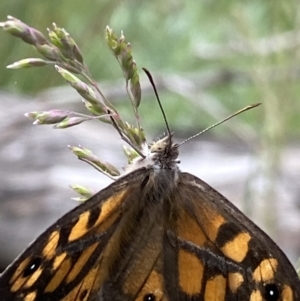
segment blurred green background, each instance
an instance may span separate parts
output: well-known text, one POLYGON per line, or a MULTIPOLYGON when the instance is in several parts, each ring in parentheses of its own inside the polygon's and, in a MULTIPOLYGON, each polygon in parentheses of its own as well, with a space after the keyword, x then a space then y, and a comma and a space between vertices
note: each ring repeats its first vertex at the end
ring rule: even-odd
MULTIPOLYGON (((0 20, 4 21, 7 15, 11 15, 46 34, 46 29, 54 22, 60 27, 64 27, 77 42, 95 79, 107 83, 118 83, 118 87, 124 87, 124 83, 119 81, 122 77, 122 73, 116 61, 111 54, 105 42, 105 26, 110 25, 117 35, 123 30, 127 40, 131 43, 134 57, 139 69, 144 66, 153 73, 171 128, 185 136, 196 132, 247 105, 260 102, 264 105, 251 112, 238 117, 241 122, 219 127, 213 131, 221 140, 230 144, 232 137, 238 137, 238 142, 254 148, 253 152, 261 163, 260 172, 268 179, 260 199, 273 200, 284 160, 283 151, 290 146, 298 145, 300 130, 300 81, 300 2, 296 0, 280 1, 269 0, 243 1, 234 0, 224 1, 168 1, 127 1, 83 0, 63 1, 59 0, 43 1, 21 1, 1 0, 0 5, 0 20)), ((62 78, 49 66, 42 69, 7 70, 6 66, 24 57, 37 57, 35 50, 21 41, 1 32, 0 53, 0 89, 17 93, 33 95, 50 88, 64 85, 62 78)), ((151 130, 156 133, 165 127, 159 111, 153 103, 153 92, 145 94, 142 105, 144 114, 141 114, 146 128, 151 126, 151 130)), ((266 216, 266 223, 271 234, 277 222, 266 216)), ((272 202, 264 208, 268 213, 275 209, 272 202)), ((121 103, 121 110, 126 116, 125 105, 121 103)), ((300 255, 300 248, 293 253, 300 255)), ((246 207, 251 211, 251 202, 246 207)))
MULTIPOLYGON (((121 73, 116 61, 112 58, 104 41, 104 30, 106 25, 111 26, 118 35, 122 29, 127 39, 132 44, 134 56, 139 68, 145 67, 162 77, 166 75, 177 75, 195 85, 197 90, 197 80, 204 80, 211 75, 212 79, 203 84, 206 93, 232 111, 250 103, 261 102, 265 105, 254 114, 246 114, 241 118, 249 118, 252 125, 266 133, 265 139, 286 139, 297 136, 300 131, 298 113, 300 106, 297 96, 299 92, 299 52, 300 36, 298 31, 299 23, 299 1, 202 1, 106 1, 100 0, 78 1, 65 1, 55 0, 42 2, 30 1, 4 1, 0 2, 0 16, 2 21, 9 14, 46 33, 46 28, 51 26, 52 22, 67 29, 78 43, 84 55, 86 62, 95 78, 100 80, 121 78, 121 73), (268 124, 257 124, 257 118, 268 124)), ((13 91, 32 93, 64 83, 52 68, 44 68, 42 72, 35 69, 14 71, 4 69, 7 65, 21 58, 36 56, 35 51, 31 47, 8 35, 1 33, 0 56, 0 87, 13 91)), ((170 118, 175 117, 177 127, 193 127, 197 128, 201 125, 208 124, 205 112, 199 120, 198 114, 187 102, 183 101, 185 93, 165 93, 161 90, 161 96, 164 100, 164 105, 168 107, 167 99, 172 98, 172 107, 182 106, 181 110, 169 111, 170 118)), ((199 95, 194 101, 201 102, 199 95)))

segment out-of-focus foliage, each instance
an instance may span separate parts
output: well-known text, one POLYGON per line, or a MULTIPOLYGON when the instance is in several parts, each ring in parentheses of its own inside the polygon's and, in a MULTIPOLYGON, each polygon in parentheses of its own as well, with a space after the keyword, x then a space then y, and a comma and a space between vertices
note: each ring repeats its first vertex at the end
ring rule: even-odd
MULTIPOLYGON (((67 29, 79 44, 88 65, 95 78, 100 80, 109 79, 116 79, 122 76, 116 62, 110 57, 109 50, 104 42, 105 26, 109 25, 117 32, 123 30, 131 42, 139 69, 144 65, 156 75, 179 75, 180 88, 175 81, 170 80, 170 85, 175 85, 174 94, 166 93, 165 99, 172 98, 174 102, 170 107, 170 115, 179 116, 175 119, 178 126, 191 125, 198 119, 190 105, 173 111, 174 104, 182 103, 182 98, 193 98, 198 104, 207 95, 231 108, 230 112, 250 103, 260 102, 264 104, 266 118, 277 120, 280 130, 274 121, 266 131, 283 131, 287 127, 292 129, 291 134, 299 133, 297 115, 300 110, 299 93, 299 57, 300 35, 299 26, 300 4, 297 0, 275 2, 271 0, 261 1, 190 1, 109 1, 99 0, 81 1, 77 0, 69 1, 54 0, 50 1, 15 1, 3 0, 0 4, 0 19, 5 20, 8 14, 20 19, 28 24, 41 29, 49 27, 52 22, 67 29), (204 81, 206 73, 216 75, 198 90, 199 80, 204 81), (189 95, 189 84, 196 88, 189 95), (184 86, 184 79, 190 80, 184 86), (188 113, 192 118, 184 118, 188 113)), ((0 59, 0 87, 11 90, 33 92, 57 85, 61 85, 61 79, 51 67, 44 68, 42 75, 39 70, 33 69, 15 71, 5 70, 5 66, 21 58, 34 56, 32 48, 1 32, 0 59)), ((165 100, 167 108, 169 102, 165 100)))

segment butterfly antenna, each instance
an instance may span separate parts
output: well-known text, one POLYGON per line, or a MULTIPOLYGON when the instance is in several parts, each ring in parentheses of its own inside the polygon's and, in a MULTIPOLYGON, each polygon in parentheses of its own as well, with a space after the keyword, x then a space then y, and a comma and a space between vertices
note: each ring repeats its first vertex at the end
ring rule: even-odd
POLYGON ((212 125, 200 132, 190 137, 178 144, 178 147, 183 144, 206 132, 211 129, 217 126, 234 117, 246 111, 254 108, 260 105, 261 105, 261 103, 257 103, 257 104, 250 105, 238 111, 224 119, 212 125))
POLYGON ((152 86, 157 99, 157 101, 161 110, 166 126, 169 137, 171 137, 171 133, 167 120, 165 113, 163 108, 159 97, 158 94, 156 87, 151 74, 146 68, 142 68, 143 70, 146 74, 152 86))

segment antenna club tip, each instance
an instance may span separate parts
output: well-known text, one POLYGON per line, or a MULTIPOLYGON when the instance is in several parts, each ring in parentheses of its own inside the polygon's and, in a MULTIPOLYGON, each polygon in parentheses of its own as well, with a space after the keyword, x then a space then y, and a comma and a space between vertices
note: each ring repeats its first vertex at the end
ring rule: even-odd
POLYGON ((142 67, 142 69, 146 74, 148 77, 151 83, 152 82, 153 82, 152 76, 149 70, 144 67, 142 67))

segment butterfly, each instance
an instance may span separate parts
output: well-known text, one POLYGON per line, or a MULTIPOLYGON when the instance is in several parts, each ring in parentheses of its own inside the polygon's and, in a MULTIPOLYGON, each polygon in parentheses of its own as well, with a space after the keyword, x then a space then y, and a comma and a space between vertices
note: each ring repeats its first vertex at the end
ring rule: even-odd
POLYGON ((285 255, 269 237, 223 196, 203 181, 191 174, 179 170, 179 145, 173 142, 173 133, 169 132, 145 148, 145 155, 136 159, 122 177, 62 217, 37 238, 0 276, 0 301, 111 301, 178 301, 182 300, 193 301, 300 301, 300 281, 294 268, 285 255))

